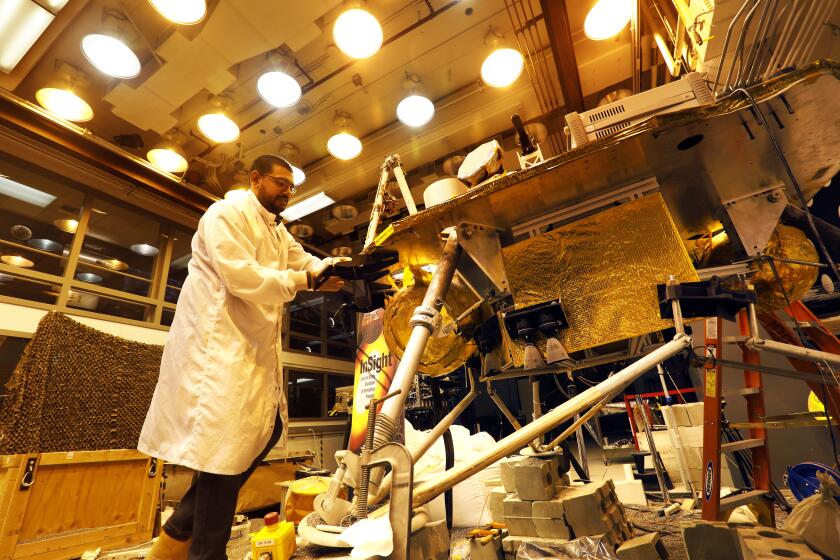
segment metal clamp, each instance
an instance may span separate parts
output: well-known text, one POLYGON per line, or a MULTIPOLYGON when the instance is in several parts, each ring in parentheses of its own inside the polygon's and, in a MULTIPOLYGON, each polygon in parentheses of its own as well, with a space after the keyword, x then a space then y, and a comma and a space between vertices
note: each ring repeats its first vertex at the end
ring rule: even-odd
POLYGON ((23 490, 27 490, 34 484, 35 478, 35 472, 37 464, 37 457, 30 457, 27 461, 24 474, 21 480, 20 489, 23 490))
POLYGON ((150 478, 154 478, 157 474, 158 470, 158 461, 156 458, 152 457, 150 460, 150 465, 148 473, 148 477, 150 478))
POLYGON ((414 313, 410 321, 410 327, 423 326, 433 332, 435 329, 439 312, 432 307, 422 305, 415 308, 414 313))

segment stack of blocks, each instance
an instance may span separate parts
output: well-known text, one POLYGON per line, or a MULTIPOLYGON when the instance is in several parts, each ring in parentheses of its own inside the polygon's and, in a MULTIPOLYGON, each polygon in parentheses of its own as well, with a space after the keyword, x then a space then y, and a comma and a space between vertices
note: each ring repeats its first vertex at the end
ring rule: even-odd
MULTIPOLYGON (((686 463, 694 490, 701 490, 704 472, 703 465, 703 427, 704 405, 700 403, 691 403, 669 406, 673 416, 673 426, 669 417, 665 416, 666 424, 669 429, 675 427, 679 432, 683 447, 686 463)), ((672 481, 681 481, 681 477, 678 460, 667 429, 652 432, 654 443, 669 476, 672 481)), ((734 486, 731 474, 728 467, 728 462, 722 457, 721 464, 721 486, 734 486)), ((639 450, 648 451, 648 443, 643 433, 638 434, 639 450)))
POLYGON ((581 486, 569 486, 569 476, 562 472, 561 461, 558 457, 545 458, 515 456, 504 460, 500 464, 500 473, 504 489, 495 489, 490 495, 490 509, 494 521, 506 523, 510 534, 504 539, 503 546, 506 558, 514 558, 519 545, 524 540, 534 543, 555 544, 584 536, 604 536, 606 541, 614 546, 631 537, 631 529, 624 516, 624 506, 617 500, 611 480, 601 483, 592 483, 581 486))

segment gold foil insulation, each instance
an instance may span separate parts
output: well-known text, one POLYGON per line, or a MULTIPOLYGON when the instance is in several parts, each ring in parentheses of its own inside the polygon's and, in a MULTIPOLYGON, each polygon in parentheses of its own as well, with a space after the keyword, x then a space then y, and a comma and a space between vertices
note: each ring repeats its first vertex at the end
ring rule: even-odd
MULTIPOLYGON (((503 249, 503 255, 510 289, 517 309, 554 299, 561 298, 569 326, 561 331, 560 340, 568 352, 585 349, 667 328, 673 325, 672 321, 660 319, 656 287, 672 274, 681 282, 697 281, 697 276, 688 254, 660 194, 656 193, 627 204, 612 208, 503 249)), ((524 343, 513 342, 514 363, 521 367, 524 354, 524 343)), ((545 342, 541 339, 540 348, 544 351, 545 342)))
MULTIPOLYGON (((447 373, 461 366, 475 350, 475 345, 472 341, 456 334, 454 320, 479 300, 456 276, 449 287, 440 314, 441 323, 435 334, 430 337, 418 368, 419 373, 435 376, 447 373)), ((409 323, 415 308, 421 304, 431 279, 431 273, 414 266, 406 268, 403 278, 403 286, 385 305, 384 329, 385 339, 391 351, 401 360, 412 329, 409 323)))
MULTIPOLYGON (((819 259, 817 251, 812 243, 800 229, 780 224, 775 229, 763 253, 768 256, 818 263, 819 259)), ((787 304, 781 287, 775 276, 769 263, 764 260, 751 264, 755 273, 750 280, 755 287, 758 298, 758 308, 764 311, 772 311, 784 308, 787 304)), ((791 263, 775 260, 774 263, 787 296, 791 302, 798 300, 805 295, 817 279, 819 269, 815 266, 791 263)))

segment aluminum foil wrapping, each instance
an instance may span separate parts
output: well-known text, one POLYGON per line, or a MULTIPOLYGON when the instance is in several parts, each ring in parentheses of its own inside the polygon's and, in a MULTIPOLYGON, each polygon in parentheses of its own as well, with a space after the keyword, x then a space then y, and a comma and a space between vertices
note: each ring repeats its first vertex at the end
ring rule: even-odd
MULTIPOLYGON (((665 282, 672 273, 682 282, 697 281, 697 276, 688 254, 661 196, 657 193, 627 204, 615 207, 505 248, 503 254, 511 292, 517 309, 557 298, 561 299, 569 326, 561 331, 560 339, 567 351, 572 352, 672 327, 672 321, 660 319, 655 285, 665 282)), ((513 342, 515 365, 522 365, 525 344, 513 342)))
MULTIPOLYGON (((419 373, 436 376, 448 373, 464 364, 467 359, 475 350, 475 343, 456 333, 454 320, 479 300, 457 277, 450 285, 441 310, 439 327, 429 340, 418 368, 419 373)), ((391 351, 401 360, 412 329, 409 323, 415 308, 421 305, 432 274, 412 265, 403 276, 404 286, 385 304, 384 329, 385 339, 391 351)))
MULTIPOLYGON (((817 279, 820 270, 815 266, 791 263, 775 260, 774 263, 781 282, 781 287, 768 262, 753 263, 752 268, 756 271, 750 280, 755 287, 758 298, 758 308, 764 311, 772 311, 784 308, 787 304, 782 289, 782 285, 791 303, 805 295, 817 279)), ((819 263, 819 257, 816 249, 804 232, 797 228, 780 224, 775 229, 764 251, 765 256, 819 263)))

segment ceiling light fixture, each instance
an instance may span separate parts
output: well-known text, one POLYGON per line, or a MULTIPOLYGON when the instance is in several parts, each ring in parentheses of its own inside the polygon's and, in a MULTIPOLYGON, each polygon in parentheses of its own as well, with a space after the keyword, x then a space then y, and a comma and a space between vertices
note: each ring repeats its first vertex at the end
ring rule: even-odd
POLYGON ((127 79, 134 78, 140 74, 141 64, 136 54, 121 40, 107 34, 89 34, 82 39, 81 48, 84 55, 91 64, 102 72, 110 76, 127 79))
POLYGON ((357 7, 344 12, 336 19, 333 29, 333 37, 338 48, 344 53, 352 58, 363 59, 373 56, 381 47, 383 40, 383 31, 379 22, 370 12, 357 7))
POLYGON ((218 143, 229 143, 238 139, 240 134, 240 129, 236 123, 225 114, 229 111, 231 100, 229 96, 221 95, 219 96, 211 96, 211 102, 217 108, 216 112, 205 114, 200 117, 197 122, 199 129, 203 135, 212 141, 218 143))
POLYGON ((502 88, 509 86, 519 78, 524 68, 524 58, 518 50, 504 46, 503 38, 491 27, 484 39, 485 44, 493 50, 485 59, 481 67, 481 76, 483 81, 491 87, 502 88))
POLYGON ((53 223, 55 227, 56 227, 62 231, 73 234, 77 231, 79 225, 79 221, 75 219, 56 219, 53 223))
POLYGON ((291 225, 288 229, 291 234, 297 238, 306 239, 310 238, 314 233, 314 228, 307 224, 302 223, 291 225))
POLYGON ((181 173, 186 171, 188 167, 188 161, 187 156, 181 145, 183 135, 175 129, 163 135, 161 142, 147 152, 147 160, 160 170, 171 173, 181 173))
POLYGON ((323 192, 321 192, 288 207, 280 214, 282 218, 288 222, 294 221, 327 207, 335 202, 335 201, 323 192))
POLYGON ((50 24, 56 16, 32 0, 4 0, 0 5, 0 72, 8 73, 13 70, 50 24))
POLYGON ((348 131, 351 118, 349 114, 341 112, 337 112, 335 118, 335 122, 338 127, 339 131, 328 139, 327 144, 327 149, 334 157, 344 160, 349 160, 358 156, 362 150, 362 144, 359 138, 352 134, 348 131))
POLYGON ((140 244, 133 244, 130 246, 130 250, 135 253, 144 256, 157 256, 159 252, 158 248, 146 243, 140 244))
POLYGON ((434 103, 429 99, 421 94, 420 78, 415 74, 406 73, 403 83, 403 87, 409 92, 409 95, 401 100, 396 109, 397 117, 403 124, 413 127, 418 127, 427 124, 433 117, 435 113, 434 103))
POLYGON ((36 93, 36 99, 40 105, 50 112, 59 117, 66 120, 76 122, 85 122, 90 121, 93 117, 93 111, 89 104, 80 97, 71 91, 64 89, 47 87, 39 89, 36 93))
POLYGON ((296 145, 285 142, 281 142, 278 148, 279 155, 288 161, 292 167, 293 179, 293 183, 295 188, 305 182, 306 178, 305 172, 300 168, 290 163, 293 161, 298 161, 300 157, 300 150, 296 145))
POLYGON ((78 122, 90 121, 94 114, 91 106, 77 93, 87 87, 88 79, 86 74, 68 63, 61 61, 56 61, 55 67, 59 77, 51 83, 37 91, 35 95, 37 102, 45 109, 56 116, 69 121, 78 122))
POLYGON ((17 255, 4 255, 0 257, 0 262, 12 266, 23 268, 30 268, 34 266, 34 262, 24 257, 17 255))
POLYGON ((294 68, 294 61, 287 53, 272 51, 267 57, 272 70, 261 75, 257 82, 257 89, 260 96, 271 105, 282 108, 292 106, 300 100, 302 93, 300 85, 293 76, 294 68))
POLYGON ((4 195, 29 204, 42 208, 46 207, 56 200, 55 196, 28 186, 13 180, 3 175, 0 175, 0 195, 4 195))
POLYGON ((185 25, 190 25, 198 23, 205 17, 207 10, 207 5, 205 0, 149 0, 150 3, 159 14, 175 23, 185 25))
POLYGON ((306 179, 306 175, 304 171, 296 166, 292 165, 293 179, 294 186, 296 187, 304 183, 306 179))
POLYGON ((218 143, 227 143, 232 142, 239 138, 240 133, 240 129, 237 124, 223 113, 220 112, 201 115, 198 120, 198 127, 202 134, 212 141, 218 143))
POLYGON ((435 112, 433 101, 421 95, 411 95, 401 100, 397 107, 397 117, 402 123, 412 127, 418 127, 426 124, 431 120, 435 112))
POLYGON ((584 23, 584 33, 589 39, 598 41, 608 39, 616 35, 624 29, 631 20, 633 0, 598 0, 586 16, 584 23))

